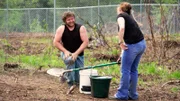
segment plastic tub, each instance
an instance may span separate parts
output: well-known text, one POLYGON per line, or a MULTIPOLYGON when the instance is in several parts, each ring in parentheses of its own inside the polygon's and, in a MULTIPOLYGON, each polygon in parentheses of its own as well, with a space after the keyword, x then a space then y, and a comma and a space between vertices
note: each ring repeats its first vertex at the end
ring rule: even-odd
POLYGON ((79 89, 80 93, 89 94, 91 94, 91 85, 90 78, 88 77, 93 76, 98 76, 98 74, 97 70, 93 69, 85 69, 87 70, 82 70, 79 72, 80 76, 80 82, 79 89))

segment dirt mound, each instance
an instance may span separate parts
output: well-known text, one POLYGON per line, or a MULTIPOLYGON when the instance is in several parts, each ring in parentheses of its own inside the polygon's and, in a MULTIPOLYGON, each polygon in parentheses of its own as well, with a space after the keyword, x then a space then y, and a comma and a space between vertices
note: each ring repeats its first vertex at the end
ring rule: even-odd
POLYGON ((167 48, 173 48, 180 47, 180 42, 172 40, 168 40, 170 41, 164 41, 164 46, 167 48))
POLYGON ((102 54, 97 54, 99 53, 93 55, 95 56, 92 56, 97 58, 95 59, 102 60, 109 60, 113 62, 117 61, 117 60, 119 56, 120 55, 113 56, 115 55, 102 54))

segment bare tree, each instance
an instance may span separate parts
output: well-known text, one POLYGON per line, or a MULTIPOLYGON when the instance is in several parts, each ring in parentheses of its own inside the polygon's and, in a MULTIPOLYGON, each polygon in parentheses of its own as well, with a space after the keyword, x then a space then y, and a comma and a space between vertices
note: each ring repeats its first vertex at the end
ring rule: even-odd
POLYGON ((153 57, 156 57, 156 51, 157 53, 156 46, 156 41, 155 40, 153 27, 154 25, 151 15, 151 11, 150 13, 151 9, 151 5, 148 4, 152 2, 149 2, 152 0, 145 0, 145 3, 148 3, 144 6, 146 7, 147 19, 148 20, 150 29, 152 41, 153 53, 153 57))
POLYGON ((83 18, 77 13, 76 14, 80 20, 81 20, 86 24, 92 29, 92 35, 89 37, 93 37, 96 39, 93 39, 97 41, 95 42, 100 45, 98 46, 108 46, 109 49, 110 47, 105 38, 105 36, 102 32, 102 31, 104 27, 104 22, 101 16, 99 14, 98 16, 100 17, 101 25, 100 24, 94 25, 94 26, 89 23, 89 21, 88 21, 83 18))

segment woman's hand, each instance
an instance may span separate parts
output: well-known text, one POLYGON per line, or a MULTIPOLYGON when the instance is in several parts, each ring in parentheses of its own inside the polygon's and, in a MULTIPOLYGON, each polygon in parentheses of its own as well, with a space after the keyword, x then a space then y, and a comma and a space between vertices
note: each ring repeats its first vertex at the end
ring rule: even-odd
POLYGON ((125 43, 121 43, 120 46, 121 49, 124 50, 128 49, 127 45, 125 43))
POLYGON ((116 62, 119 64, 121 64, 121 57, 120 55, 116 62))

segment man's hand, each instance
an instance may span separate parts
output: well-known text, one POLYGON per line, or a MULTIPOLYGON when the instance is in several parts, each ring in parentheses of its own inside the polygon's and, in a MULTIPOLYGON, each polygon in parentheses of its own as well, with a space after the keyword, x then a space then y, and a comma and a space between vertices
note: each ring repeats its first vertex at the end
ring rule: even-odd
POLYGON ((72 53, 71 56, 72 56, 72 60, 75 61, 77 59, 78 55, 77 53, 72 53))
POLYGON ((68 59, 66 58, 72 55, 71 54, 69 51, 65 51, 64 54, 64 59, 68 59))

